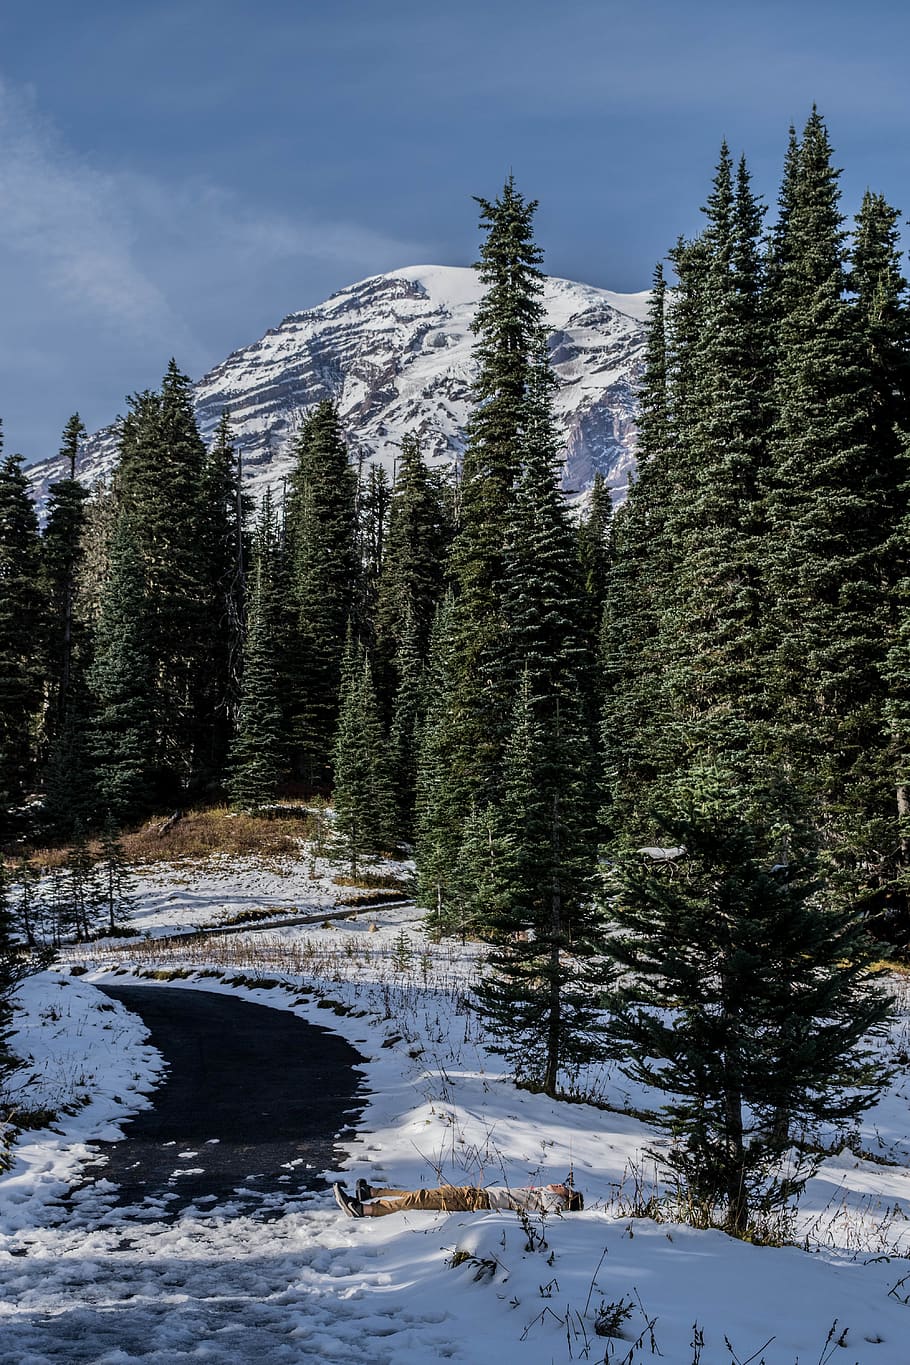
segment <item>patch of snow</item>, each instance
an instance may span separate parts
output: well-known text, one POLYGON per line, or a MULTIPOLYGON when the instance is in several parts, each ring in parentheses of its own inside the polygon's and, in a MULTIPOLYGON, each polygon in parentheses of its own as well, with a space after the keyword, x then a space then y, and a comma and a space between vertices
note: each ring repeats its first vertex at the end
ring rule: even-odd
MULTIPOLYGON (((46 973, 23 986, 17 1045, 29 1053, 40 1100, 87 1094, 90 1101, 50 1130, 23 1135, 12 1171, 0 1179, 0 1362, 19 1365, 212 1362, 341 1360, 372 1365, 422 1365, 439 1359, 482 1365, 652 1359, 651 1338, 669 1365, 691 1365, 699 1332, 702 1365, 731 1365, 726 1337, 741 1361, 756 1353, 769 1365, 842 1357, 847 1365, 906 1365, 910 1288, 910 1084, 902 1071, 864 1120, 853 1150, 829 1157, 807 1187, 793 1235, 812 1249, 751 1247, 719 1234, 633 1216, 635 1198, 658 1192, 646 1152, 662 1139, 638 1114, 655 1106, 657 1097, 605 1064, 575 1078, 579 1090, 600 1095, 613 1109, 559 1102, 513 1087, 463 995, 480 967, 477 946, 429 942, 414 909, 399 907, 332 924, 271 930, 225 940, 247 984, 234 986, 208 975, 158 984, 159 990, 210 989, 294 1012, 345 1036, 365 1054, 366 1111, 326 1177, 408 1187, 449 1181, 520 1185, 562 1180, 570 1169, 587 1199, 584 1213, 531 1220, 528 1230, 512 1214, 399 1214, 379 1220, 347 1220, 325 1194, 268 1194, 254 1213, 231 1201, 201 1201, 168 1222, 166 1196, 140 1210, 119 1209, 103 1176, 61 1205, 100 1138, 146 1099, 161 1069, 138 1020, 100 995, 93 986, 130 967, 203 965, 208 945, 172 948, 141 941, 95 946, 89 977, 46 973), (628 1307, 621 1340, 596 1335, 610 1304, 628 1307), (256 974, 284 980, 287 987, 255 988, 256 974), (318 1008, 323 997, 352 1013, 318 1008)), ((225 883, 205 872, 188 888, 202 917, 223 906, 225 883)), ((900 1010, 885 1048, 900 1054, 910 1033, 908 991, 901 986, 900 1010)), ((328 864, 317 884, 331 895, 328 864)), ((250 864, 246 877, 271 875, 250 864)), ((178 1162, 195 1153, 176 1146, 178 1162)))

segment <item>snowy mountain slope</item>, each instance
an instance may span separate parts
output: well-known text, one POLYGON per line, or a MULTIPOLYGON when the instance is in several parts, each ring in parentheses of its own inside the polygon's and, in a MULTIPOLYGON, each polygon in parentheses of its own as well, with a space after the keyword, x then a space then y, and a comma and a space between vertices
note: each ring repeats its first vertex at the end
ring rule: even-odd
MULTIPOLYGON (((433 463, 450 461, 461 450, 473 374, 471 321, 483 288, 472 268, 413 266, 365 280, 344 289, 316 307, 292 314, 258 341, 233 353, 196 384, 197 413, 204 436, 211 435, 225 407, 229 408, 252 491, 280 482, 290 467, 292 442, 308 410, 321 399, 336 399, 353 450, 391 470, 403 435, 414 430, 421 438, 426 458, 433 463)), ((567 449, 566 488, 583 489, 600 469, 613 487, 624 487, 634 456, 635 383, 641 366, 647 293, 624 295, 569 281, 548 277, 545 298, 553 363, 561 383, 555 402, 567 449)), ((89 484, 108 477, 116 461, 116 436, 110 427, 88 439, 79 474, 89 484)), ((35 464, 30 473, 37 497, 65 471, 58 459, 35 464)))

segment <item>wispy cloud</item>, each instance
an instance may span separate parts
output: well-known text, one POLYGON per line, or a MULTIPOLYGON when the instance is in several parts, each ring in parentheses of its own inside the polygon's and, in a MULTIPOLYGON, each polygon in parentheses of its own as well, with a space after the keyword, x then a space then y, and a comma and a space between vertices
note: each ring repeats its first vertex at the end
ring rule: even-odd
POLYGON ((356 224, 274 214, 245 201, 236 193, 201 179, 173 182, 121 168, 100 167, 73 151, 40 111, 32 94, 0 82, 0 319, 1 414, 13 439, 33 455, 44 454, 70 411, 78 407, 92 423, 109 420, 123 405, 123 394, 155 382, 170 354, 196 375, 288 311, 314 301, 339 284, 426 255, 420 245, 373 232, 356 224))
POLYGON ((30 277, 38 294, 53 291, 62 305, 84 309, 94 320, 147 336, 163 330, 177 333, 176 342, 190 339, 161 290, 143 269, 133 250, 129 206, 124 201, 117 178, 96 169, 72 155, 38 113, 31 99, 0 82, 0 201, 5 206, 0 218, 0 245, 6 257, 6 270, 15 270, 21 292, 30 277))

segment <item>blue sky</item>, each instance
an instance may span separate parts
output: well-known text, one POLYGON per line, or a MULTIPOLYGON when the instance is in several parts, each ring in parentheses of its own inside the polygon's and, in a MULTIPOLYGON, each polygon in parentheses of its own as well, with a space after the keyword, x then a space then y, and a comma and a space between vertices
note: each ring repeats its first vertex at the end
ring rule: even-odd
POLYGON ((773 205, 789 123, 803 124, 814 99, 826 117, 843 175, 844 207, 852 213, 867 184, 910 212, 910 102, 906 97, 909 7, 891 0, 726 0, 454 0, 33 0, 0 6, 0 407, 7 447, 34 459, 54 452, 65 419, 76 408, 93 429, 123 410, 125 393, 157 384, 171 354, 194 377, 295 310, 364 275, 418 262, 471 263, 478 245, 473 194, 493 196, 511 168, 525 193, 540 200, 538 231, 549 271, 623 291, 646 288, 655 262, 681 233, 694 233, 722 136, 748 157, 758 187, 773 205))

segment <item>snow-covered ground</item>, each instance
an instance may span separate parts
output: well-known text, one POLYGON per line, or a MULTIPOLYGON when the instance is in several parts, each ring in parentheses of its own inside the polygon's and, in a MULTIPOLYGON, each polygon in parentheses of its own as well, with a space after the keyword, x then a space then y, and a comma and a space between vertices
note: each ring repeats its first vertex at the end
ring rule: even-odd
MULTIPOLYGON (((0 1180, 0 1361, 3 1365, 207 1361, 297 1362, 314 1359, 418 1365, 445 1358, 476 1365, 584 1360, 633 1364, 661 1358, 673 1365, 817 1365, 906 1365, 910 1358, 910 1108, 904 1073, 867 1118, 854 1146, 826 1160, 800 1202, 792 1247, 755 1247, 634 1214, 654 1188, 643 1150, 655 1135, 639 1118, 587 1104, 558 1104, 512 1087, 462 995, 478 964, 472 946, 427 941, 415 910, 402 906, 320 926, 274 929, 174 948, 143 939, 98 948, 24 984, 17 1047, 27 1060, 23 1104, 63 1110, 51 1129, 23 1134, 12 1170, 0 1180), (359 1047, 369 1098, 356 1135, 339 1149, 340 1177, 409 1186, 451 1182, 527 1184, 562 1179, 571 1168, 587 1199, 584 1213, 520 1222, 513 1214, 402 1214, 380 1220, 348 1220, 328 1192, 243 1211, 232 1205, 187 1210, 175 1221, 157 1221, 116 1205, 115 1191, 96 1175, 74 1201, 60 1201, 79 1180, 93 1140, 110 1137, 120 1119, 149 1101, 160 1065, 138 1020, 94 988, 115 973, 164 967, 193 972, 209 963, 248 982, 239 988, 216 976, 184 975, 159 988, 226 990, 332 1027, 359 1047), (618 1318, 621 1336, 601 1335, 618 1318)), ((277 874, 250 862, 219 865, 196 877, 185 868, 144 877, 138 928, 152 931, 213 921, 243 904, 327 907, 336 893, 328 866, 304 861, 277 874)), ((654 1101, 607 1067, 578 1081, 612 1105, 639 1109, 654 1101)), ((906 1051, 910 1009, 905 999, 888 1048, 906 1051)))
MULTIPOLYGON (((298 861, 287 857, 242 860, 226 855, 215 855, 199 865, 155 863, 141 870, 138 877, 136 910, 130 925, 144 935, 156 937, 189 930, 258 919, 263 911, 289 916, 328 913, 340 909, 349 898, 369 893, 333 881, 340 872, 339 865, 314 854, 298 861)), ((406 879, 409 868, 400 863, 383 863, 381 872, 406 879)))

